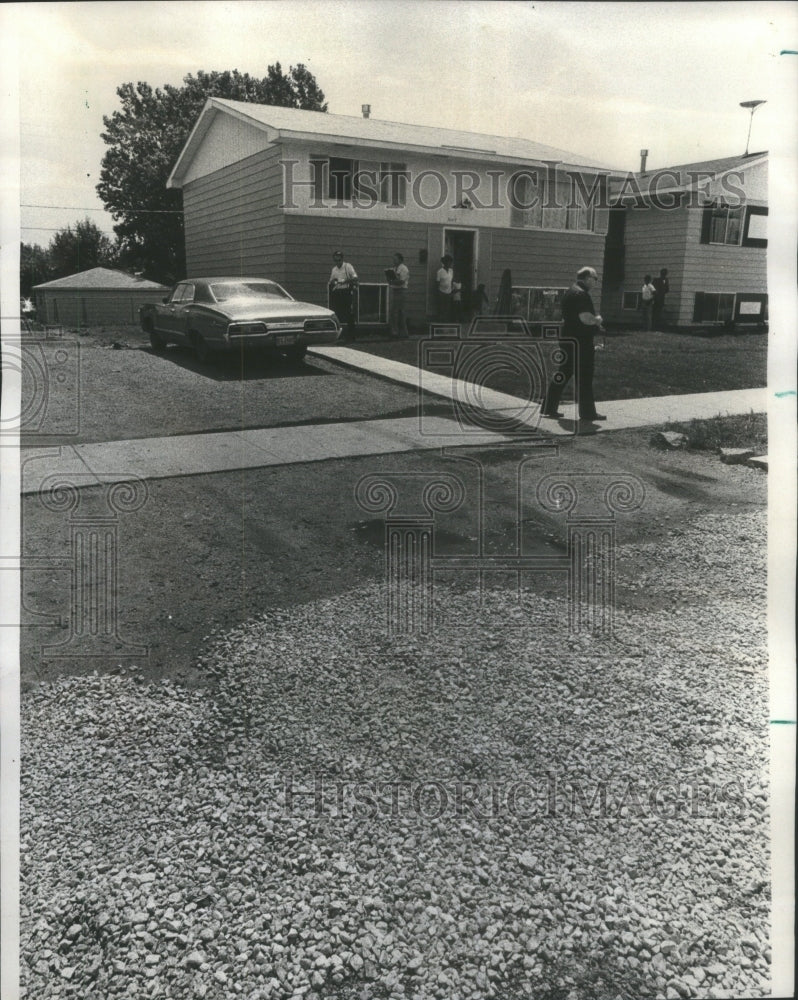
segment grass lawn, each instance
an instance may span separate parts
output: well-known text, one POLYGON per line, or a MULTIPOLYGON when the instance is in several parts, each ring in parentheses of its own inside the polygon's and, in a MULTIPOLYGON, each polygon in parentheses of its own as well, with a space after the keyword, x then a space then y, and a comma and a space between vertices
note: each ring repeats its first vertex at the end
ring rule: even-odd
MULTIPOLYGON (((605 349, 597 352, 594 385, 597 400, 614 400, 761 387, 766 385, 767 335, 761 332, 751 332, 713 335, 675 332, 661 333, 625 330, 607 332, 605 349)), ((422 364, 421 337, 412 337, 406 341, 390 341, 381 333, 364 333, 363 339, 347 346, 416 366, 422 364)), ((525 397, 529 391, 527 379, 509 371, 496 370, 483 383, 491 388, 525 397)), ((569 386, 564 397, 566 401, 571 398, 569 386)))

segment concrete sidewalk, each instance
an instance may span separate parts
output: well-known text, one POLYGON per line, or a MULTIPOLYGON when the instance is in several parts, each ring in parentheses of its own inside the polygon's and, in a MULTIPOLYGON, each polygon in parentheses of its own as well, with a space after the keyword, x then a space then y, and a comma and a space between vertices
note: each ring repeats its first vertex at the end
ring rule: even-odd
POLYGON ((598 410, 609 418, 604 423, 579 428, 575 404, 562 403, 560 408, 564 415, 560 420, 540 419, 538 404, 493 390, 421 370, 416 367, 350 348, 335 346, 312 348, 310 353, 379 377, 449 399, 478 403, 481 409, 507 417, 550 434, 562 436, 583 432, 607 431, 659 425, 663 423, 741 414, 766 412, 767 389, 763 388, 597 402, 598 410))
MULTIPOLYGON (((456 418, 426 416, 307 425, 126 440, 21 450, 23 494, 54 491, 60 481, 83 487, 124 481, 131 478, 157 479, 344 458, 468 446, 495 446, 518 439, 518 433, 502 434, 460 426, 456 418)), ((538 404, 486 388, 427 373, 416 368, 343 347, 315 348, 311 353, 402 384, 419 388, 430 395, 475 405, 492 416, 496 429, 521 425, 544 439, 664 424, 669 421, 766 411, 766 389, 758 389, 604 402, 599 405, 608 419, 602 424, 579 425, 573 405, 563 405, 564 418, 557 420, 540 419, 538 404)))

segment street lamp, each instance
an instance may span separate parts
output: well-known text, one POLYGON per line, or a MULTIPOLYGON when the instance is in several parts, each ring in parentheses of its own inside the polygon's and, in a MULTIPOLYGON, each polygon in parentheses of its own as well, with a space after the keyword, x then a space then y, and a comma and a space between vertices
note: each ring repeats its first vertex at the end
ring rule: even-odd
POLYGON ((753 114, 758 107, 767 102, 764 100, 749 100, 751 101, 740 102, 740 106, 750 110, 749 126, 745 152, 743 155, 747 157, 749 150, 749 146, 753 114))

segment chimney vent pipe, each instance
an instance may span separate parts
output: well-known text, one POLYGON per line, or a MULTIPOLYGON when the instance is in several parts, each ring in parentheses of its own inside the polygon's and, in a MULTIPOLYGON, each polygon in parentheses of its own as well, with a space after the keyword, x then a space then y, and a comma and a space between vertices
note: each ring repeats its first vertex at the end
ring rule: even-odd
POLYGON ((364 104, 361 106, 362 116, 365 118, 369 118, 371 110, 370 104, 364 104))
POLYGON ((641 159, 640 164, 640 173, 644 174, 646 170, 646 164, 647 158, 649 151, 648 149, 641 149, 640 152, 641 159))

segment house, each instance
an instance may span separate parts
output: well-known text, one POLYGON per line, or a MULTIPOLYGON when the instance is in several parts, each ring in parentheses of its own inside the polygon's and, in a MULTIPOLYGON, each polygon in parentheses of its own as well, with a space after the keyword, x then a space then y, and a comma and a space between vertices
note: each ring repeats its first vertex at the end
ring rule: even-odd
POLYGON ((767 320, 767 152, 759 152, 648 171, 644 170, 613 182, 602 291, 602 314, 608 322, 640 324, 640 292, 645 274, 654 276, 667 267, 670 290, 665 303, 665 325, 675 327, 763 323, 767 320))
POLYGON ((514 307, 533 320, 558 319, 558 300, 580 266, 591 265, 601 271, 607 219, 608 168, 591 160, 526 139, 501 137, 211 98, 206 103, 168 179, 168 187, 182 189, 188 274, 199 276, 217 274, 266 275, 280 282, 297 298, 326 305, 332 250, 340 248, 359 273, 359 323, 385 322, 390 294, 385 274, 395 252, 401 252, 411 272, 406 312, 416 324, 435 315, 435 276, 444 253, 451 254, 464 297, 483 284, 491 306, 497 299, 504 270, 511 269, 514 307))
POLYGON ((158 301, 170 290, 166 286, 104 267, 96 267, 88 270, 34 286, 32 290, 38 318, 41 322, 80 327, 99 325, 138 324, 141 305, 158 301))

